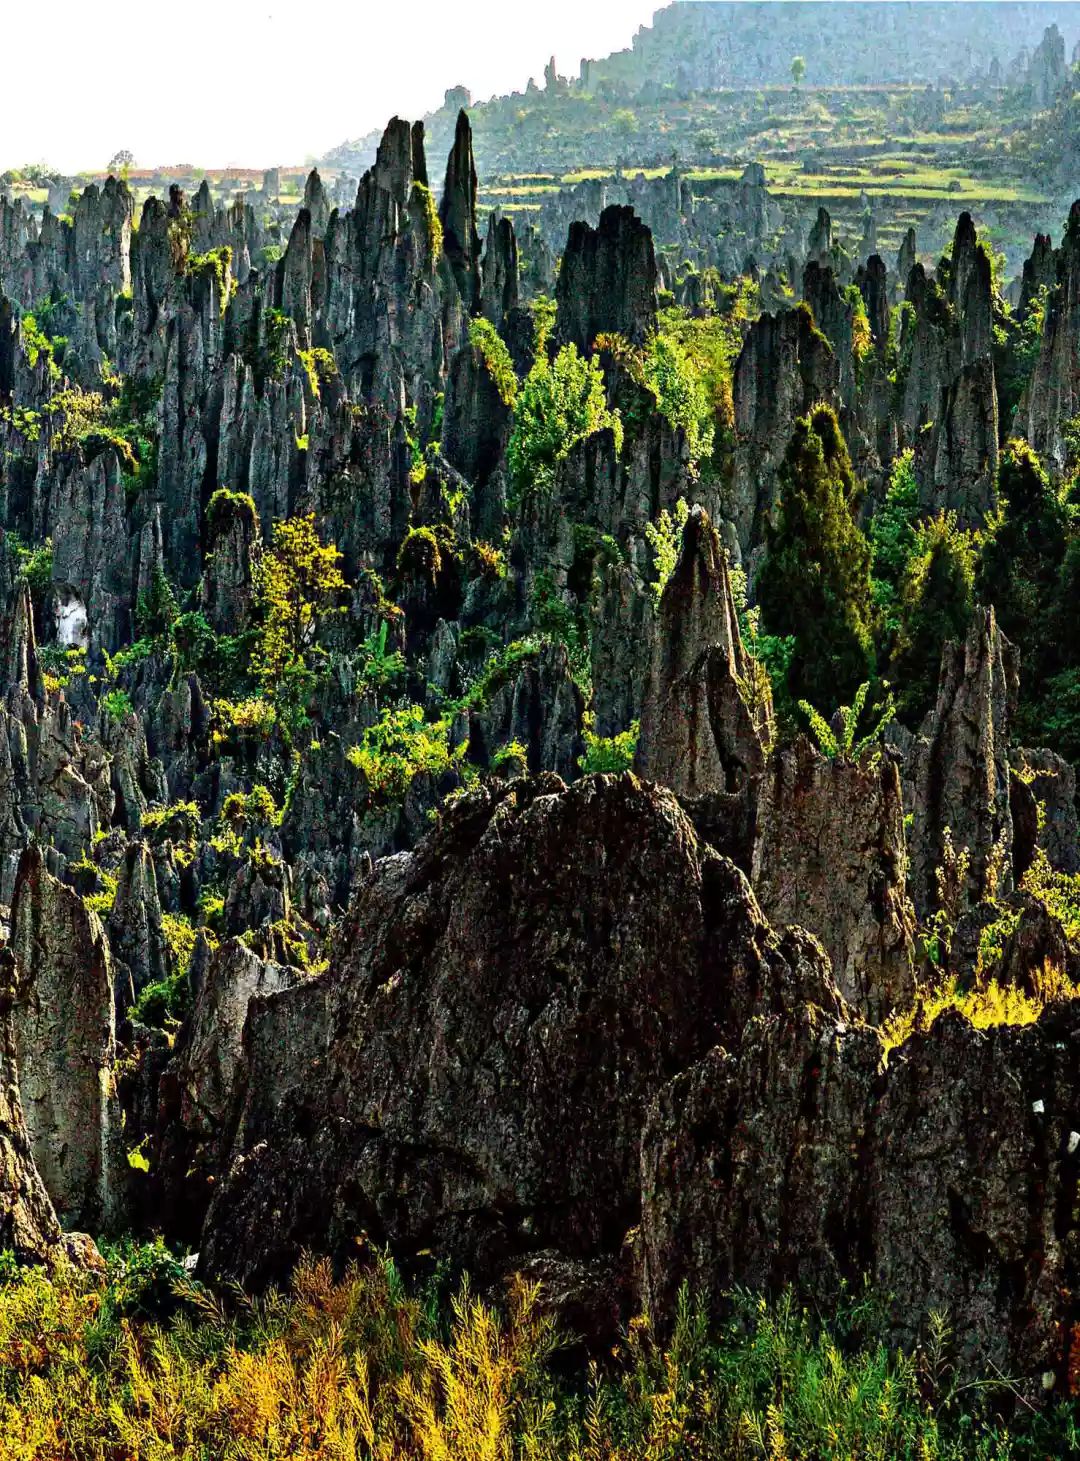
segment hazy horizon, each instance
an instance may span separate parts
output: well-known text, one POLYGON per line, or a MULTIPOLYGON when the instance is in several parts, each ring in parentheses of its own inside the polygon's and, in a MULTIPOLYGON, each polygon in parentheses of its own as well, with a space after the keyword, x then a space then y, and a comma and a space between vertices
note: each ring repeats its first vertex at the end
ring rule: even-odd
POLYGON ((298 11, 287 10, 280 0, 237 0, 230 6, 190 0, 178 25, 175 13, 129 0, 90 5, 58 0, 47 12, 32 6, 11 7, 2 28, 8 54, 23 58, 5 73, 6 113, 0 168, 44 162, 68 172, 103 169, 119 149, 130 149, 141 166, 190 163, 203 168, 297 164, 381 126, 394 114, 414 119, 439 106, 446 88, 464 84, 478 100, 526 87, 530 75, 542 84, 543 67, 554 52, 560 73, 576 75, 582 56, 597 57, 628 46, 638 28, 649 21, 663 0, 555 0, 527 11, 490 0, 474 0, 466 12, 427 0, 399 0, 395 5, 312 0, 298 11), (43 83, 43 71, 57 84, 43 83))

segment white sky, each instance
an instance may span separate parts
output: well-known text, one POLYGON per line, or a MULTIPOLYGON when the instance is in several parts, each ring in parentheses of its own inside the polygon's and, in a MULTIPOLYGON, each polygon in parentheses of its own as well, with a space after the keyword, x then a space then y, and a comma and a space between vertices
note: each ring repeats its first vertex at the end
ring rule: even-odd
POLYGON ((4 65, 0 96, 0 168, 44 161, 68 171, 104 168, 115 151, 129 147, 139 165, 189 163, 202 167, 296 163, 383 125, 394 114, 413 119, 438 106, 448 85, 466 85, 477 100, 524 87, 531 74, 542 85, 543 66, 553 52, 561 75, 576 75, 581 56, 597 57, 626 46, 663 0, 346 0, 22 0, 0 0, 0 53, 19 61, 4 65))

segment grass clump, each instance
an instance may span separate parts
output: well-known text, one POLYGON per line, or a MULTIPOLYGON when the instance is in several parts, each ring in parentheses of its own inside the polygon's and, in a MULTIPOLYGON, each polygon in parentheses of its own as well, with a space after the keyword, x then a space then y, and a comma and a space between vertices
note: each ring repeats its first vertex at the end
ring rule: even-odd
POLYGON ((1030 992, 1016 985, 1004 984, 992 979, 981 988, 962 990, 954 977, 937 988, 921 991, 911 1008, 893 1014, 880 1028, 883 1050, 883 1060, 887 1062, 890 1053, 904 1044, 915 1034, 928 1032, 938 1018, 949 1010, 957 1010, 974 1028, 982 1030, 1002 1026, 1023 1026, 1035 1023, 1050 1004, 1074 1000, 1080 997, 1080 986, 1073 983, 1061 969, 1047 963, 1036 976, 1034 990, 1030 992))
POLYGON ((892 1353, 880 1339, 881 1314, 874 1304, 845 1304, 827 1325, 784 1297, 774 1304, 736 1293, 731 1320, 717 1327, 683 1294, 670 1340, 658 1341, 643 1319, 632 1322, 623 1344, 590 1370, 555 1361, 563 1342, 536 1286, 513 1279, 504 1304, 482 1303, 464 1283, 447 1303, 434 1282, 412 1293, 385 1257, 354 1264, 337 1280, 326 1260, 303 1259, 288 1290, 254 1300, 233 1292, 226 1300, 186 1276, 179 1261, 159 1242, 106 1250, 106 1278, 0 1265, 0 1453, 9 1461, 55 1458, 258 1458, 262 1461, 686 1461, 802 1461, 859 1457, 859 1461, 1001 1461, 1024 1454, 1063 1454, 1072 1418, 1067 1408, 1040 1423, 1039 1449, 1022 1450, 992 1422, 993 1386, 961 1391, 950 1376, 947 1326, 935 1317, 928 1346, 912 1355, 892 1353), (981 1415, 962 1414, 961 1401, 984 1408, 981 1415))

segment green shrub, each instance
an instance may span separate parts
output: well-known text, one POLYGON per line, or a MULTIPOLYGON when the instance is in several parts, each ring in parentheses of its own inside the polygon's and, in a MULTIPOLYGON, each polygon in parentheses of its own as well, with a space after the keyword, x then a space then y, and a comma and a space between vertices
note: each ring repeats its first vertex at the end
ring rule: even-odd
POLYGON ((518 393, 514 410, 514 421, 506 456, 512 497, 516 503, 532 493, 548 493, 552 488, 555 468, 578 443, 607 428, 614 434, 617 453, 622 451, 622 422, 618 411, 607 410, 603 374, 597 357, 582 358, 573 343, 562 348, 551 362, 541 350, 518 393))
POLYGON ((402 801, 414 779, 421 774, 439 777, 463 758, 467 745, 452 754, 449 748, 449 721, 428 722, 421 705, 410 704, 403 707, 385 710, 377 723, 364 731, 361 742, 347 752, 348 759, 363 775, 372 796, 391 802, 402 801))
POLYGON ((683 531, 689 516, 689 506, 684 498, 678 498, 673 515, 666 508, 660 512, 656 522, 645 524, 645 537, 652 550, 657 577, 650 589, 658 608, 664 590, 677 564, 683 531))
POLYGON ((929 1315, 926 1343, 910 1354, 886 1344, 886 1305, 869 1295, 843 1301, 827 1323, 785 1294, 773 1302, 737 1292, 724 1323, 710 1323, 703 1306, 681 1294, 671 1336, 662 1342, 643 1319, 631 1320, 624 1341, 585 1370, 546 1313, 539 1287, 515 1278, 497 1308, 479 1300, 464 1283, 448 1301, 441 1282, 409 1286, 388 1258, 368 1252, 337 1277, 329 1260, 302 1259, 286 1292, 224 1297, 190 1280, 178 1258, 158 1242, 104 1247, 105 1281, 75 1268, 0 1268, 0 1453, 9 1461, 103 1457, 259 1457, 261 1461, 308 1461, 355 1456, 443 1461, 853 1461, 1004 1461, 1075 1454, 1076 1416, 1072 1403, 1042 1415, 1019 1409, 1007 1429, 993 1412, 1015 1410, 1015 1387, 997 1375, 968 1386, 954 1378, 956 1344, 942 1315, 929 1315))
POLYGON ((107 717, 115 721, 122 721, 133 713, 133 705, 130 697, 126 691, 117 688, 110 691, 101 697, 101 707, 107 717))
POLYGON ((578 764, 583 774, 606 773, 618 773, 632 769, 641 724, 636 720, 625 730, 610 737, 600 737, 595 734, 593 717, 587 714, 583 727, 583 737, 586 749, 578 764))
POLYGON ((432 191, 422 182, 414 181, 410 198, 410 207, 416 206, 424 227, 432 262, 436 262, 442 253, 443 245, 443 229, 432 191))
POLYGON ((486 318, 478 317, 470 320, 468 328, 469 341, 481 358, 491 378, 504 405, 512 407, 517 399, 518 384, 509 350, 496 328, 486 318))

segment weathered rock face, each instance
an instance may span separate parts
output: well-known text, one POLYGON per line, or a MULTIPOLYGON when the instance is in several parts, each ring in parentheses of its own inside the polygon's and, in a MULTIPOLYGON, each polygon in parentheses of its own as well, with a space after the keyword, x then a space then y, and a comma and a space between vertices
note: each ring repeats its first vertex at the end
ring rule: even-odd
POLYGON ((126 850, 113 906, 108 918, 107 928, 110 948, 116 968, 115 978, 117 1009, 121 1015, 132 1003, 137 993, 151 983, 163 980, 168 973, 161 907, 154 859, 147 845, 141 842, 133 844, 126 850))
POLYGON ((572 676, 565 646, 558 644, 545 646, 534 662, 524 664, 515 679, 493 695, 487 708, 471 716, 470 741, 476 750, 489 755, 515 741, 525 749, 527 768, 534 773, 546 769, 569 779, 575 775, 583 748, 581 734, 584 700, 572 676))
POLYGON ((448 463, 472 485, 470 497, 471 515, 476 536, 482 540, 493 541, 500 531, 505 507, 502 465, 509 436, 511 414, 478 351, 467 344, 455 356, 451 364, 446 391, 442 443, 442 449, 448 463))
POLYGON ((1057 282, 1056 259, 1051 237, 1045 234, 1036 234, 1031 254, 1023 265, 1020 295, 1016 314, 1020 320, 1025 319, 1041 289, 1053 290, 1057 282))
POLYGON ((1075 771, 1070 764, 1052 751, 1023 749, 1012 752, 1011 765, 1028 785, 1033 800, 1043 813, 1036 826, 1036 844, 1044 850, 1052 867, 1071 874, 1080 871, 1080 831, 1077 820, 1075 771))
POLYGON ((256 572, 261 552, 259 522, 250 502, 242 497, 222 495, 218 499, 208 524, 207 561, 201 588, 202 601, 208 622, 219 633, 241 634, 250 627, 254 610, 256 572))
POLYGON ((1066 64, 1065 40, 1055 23, 1045 29, 1042 40, 1032 53, 1029 63, 1027 80, 1030 87, 1033 110, 1038 111, 1048 110, 1067 83, 1068 76, 1066 64))
POLYGON ((903 298, 908 286, 911 271, 917 260, 917 241, 915 229, 909 227, 899 249, 897 259, 897 271, 896 292, 899 298, 903 298))
POLYGON ((251 999, 266 997, 299 984, 298 972, 260 958, 238 939, 228 939, 211 955, 204 947, 196 952, 197 987, 193 1011, 186 1023, 175 1056, 162 1077, 155 1146, 158 1155, 152 1173, 162 1210, 168 1213, 169 1231, 184 1240, 196 1242, 209 1200, 212 1181, 221 1155, 220 1144, 228 1129, 228 1119, 241 1058, 244 1027, 251 999))
POLYGON ((39 848, 30 847, 21 861, 12 912, 12 945, 19 967, 19 991, 12 1015, 21 1103, 37 1167, 63 1225, 100 1231, 114 1223, 122 1205, 117 1158, 119 1120, 112 1085, 115 1050, 114 990, 108 944, 97 916, 87 911, 80 897, 48 874, 39 848))
POLYGON ((462 109, 458 115, 454 145, 448 160, 444 189, 439 212, 443 233, 443 248, 467 311, 471 313, 478 303, 480 294, 480 240, 476 225, 476 205, 477 177, 473 158, 471 126, 466 112, 462 109))
POLYGON ((614 563, 606 567, 601 576, 601 586, 593 611, 591 643, 593 696, 592 707, 597 735, 608 737, 627 729, 640 715, 647 688, 656 630, 656 617, 650 592, 638 573, 628 564, 614 563))
POLYGON ((514 782, 502 792, 471 796, 446 816, 444 827, 414 853, 384 860, 362 889, 329 974, 251 1007, 245 1039, 242 1103, 230 1159, 216 1187, 201 1246, 203 1269, 259 1281, 287 1267, 304 1245, 345 1250, 360 1229, 392 1241, 401 1253, 430 1246, 482 1274, 510 1258, 553 1247, 577 1259, 616 1250, 638 1211, 638 1137, 644 1102, 667 1077, 702 1055, 716 1039, 732 1039, 758 998, 791 995, 794 976, 736 868, 700 845, 673 797, 627 776, 589 778, 567 791, 554 777, 514 782))
POLYGON ((17 1048, 13 1012, 18 996, 19 970, 9 949, 0 951, 0 1140, 0 1243, 22 1262, 53 1264, 63 1251, 63 1238, 53 1205, 38 1172, 23 1113, 19 1089, 17 1048))
POLYGON ((938 907, 936 871, 945 861, 945 832, 950 830, 954 851, 968 850, 969 860, 965 891, 971 902, 1010 890, 1012 873, 1012 823, 1009 795, 1008 730, 1010 712, 1015 700, 1019 665, 1015 650, 998 629, 993 610, 977 609, 964 644, 948 644, 944 649, 936 704, 913 747, 911 761, 914 790, 910 884, 917 911, 924 916, 938 907))
POLYGON ((571 225, 556 287, 556 338, 559 344, 574 343, 581 353, 591 353, 598 334, 616 333, 639 345, 655 325, 657 277, 652 235, 629 207, 612 206, 604 210, 595 229, 579 221, 571 225))
POLYGON ((907 1006, 914 995, 914 918, 905 890, 906 857, 901 786, 896 760, 877 752, 858 763, 824 759, 804 737, 773 757, 759 786, 752 881, 764 914, 774 925, 799 924, 820 938, 832 961, 835 979, 842 996, 866 1018, 876 1022, 898 1006, 907 1006))
POLYGON ((489 219, 482 264, 482 313, 497 328, 501 328, 503 323, 518 305, 519 293, 519 272, 517 244, 512 221, 507 218, 497 218, 494 212, 489 215, 489 219))
POLYGON ((808 1007, 750 1023, 739 1054, 715 1051, 661 1092, 649 1111, 642 1143, 642 1237, 646 1299, 655 1317, 667 1317, 680 1282, 715 1299, 734 1283, 774 1291, 790 1283, 814 1302, 834 1302, 841 1282, 869 1273, 879 1291, 890 1293, 897 1340, 910 1346, 931 1308, 949 1312, 962 1373, 984 1373, 993 1365, 1021 1378, 1021 1388, 1032 1399, 1067 1375, 1073 1331, 1075 1142, 1077 1013, 1067 1004, 1032 1026, 977 1032, 958 1014, 947 1014, 891 1055, 884 1071, 875 1035, 808 1007))
POLYGON ((662 595, 651 673, 643 710, 635 764, 637 773, 688 797, 741 790, 762 770, 771 730, 771 699, 765 686, 755 695, 756 680, 751 680, 751 665, 743 647, 725 556, 714 528, 703 510, 695 507, 686 522, 678 561, 662 595))
POLYGON ((954 510, 965 524, 979 525, 994 503, 998 453, 998 410, 992 350, 992 273, 989 255, 977 239, 971 215, 961 214, 954 236, 951 261, 940 266, 945 278, 929 280, 921 265, 915 265, 908 276, 906 299, 911 308, 900 342, 904 396, 900 413, 901 445, 914 447, 923 503, 928 508, 954 510))
POLYGON ((749 329, 734 370, 733 390, 736 442, 733 480, 724 500, 724 513, 736 526, 740 548, 745 555, 761 540, 764 523, 775 503, 777 473, 797 419, 820 401, 839 407, 840 367, 826 337, 817 329, 809 309, 801 307, 774 315, 762 314, 749 329))
POLYGON ((1056 258, 1056 281, 1048 302, 1039 357, 1018 412, 1024 434, 1041 456, 1052 459, 1059 467, 1066 463, 1067 451, 1064 430, 1067 423, 1080 413, 1080 204, 1079 200, 1072 206, 1066 231, 1056 258))
POLYGON ((409 399, 417 403, 421 424, 426 424, 432 408, 434 376, 438 380, 443 354, 443 331, 436 283, 438 263, 423 143, 423 124, 394 119, 384 133, 375 164, 361 180, 354 209, 344 217, 331 218, 325 242, 326 276, 325 328, 344 379, 361 397, 394 413, 401 406, 403 389, 407 386, 409 399))

